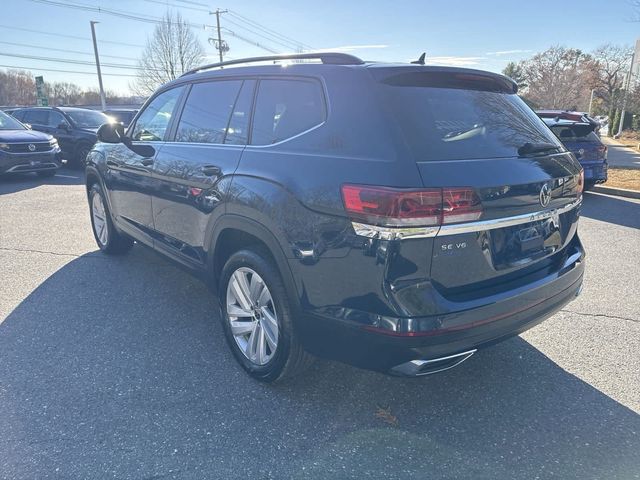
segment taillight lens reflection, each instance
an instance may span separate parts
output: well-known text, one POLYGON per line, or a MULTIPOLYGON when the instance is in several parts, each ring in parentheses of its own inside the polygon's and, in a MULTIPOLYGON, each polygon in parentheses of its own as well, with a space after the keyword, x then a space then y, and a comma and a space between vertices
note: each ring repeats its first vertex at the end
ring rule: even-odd
POLYGON ((379 220, 383 223, 397 225, 438 225, 440 219, 442 204, 442 191, 438 189, 417 191, 411 190, 402 190, 383 187, 358 186, 354 185, 344 185, 342 189, 343 197, 346 210, 357 217, 366 220, 379 220))
POLYGON ((443 209, 442 224, 458 223, 478 220, 482 214, 482 206, 479 197, 473 189, 467 188, 443 188, 443 209))
POLYGON ((473 189, 464 187, 417 190, 411 190, 355 185, 343 185, 342 191, 345 208, 353 217, 367 222, 392 226, 433 226, 453 223, 473 221, 479 219, 482 214, 482 207, 479 197, 473 189))
POLYGON ((577 193, 582 193, 584 189, 584 171, 582 168, 578 176, 577 189, 577 193))

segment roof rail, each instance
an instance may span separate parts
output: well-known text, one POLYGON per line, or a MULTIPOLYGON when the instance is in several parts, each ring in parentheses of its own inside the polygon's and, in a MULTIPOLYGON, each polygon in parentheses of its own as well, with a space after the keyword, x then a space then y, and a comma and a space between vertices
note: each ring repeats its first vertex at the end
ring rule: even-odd
POLYGON ((342 65, 359 65, 364 64, 363 60, 355 56, 348 54, 336 52, 327 52, 323 53, 301 53, 276 55, 230 60, 217 63, 204 65, 188 71, 180 76, 184 76, 210 69, 232 65, 268 61, 292 60, 319 59, 323 64, 342 65))

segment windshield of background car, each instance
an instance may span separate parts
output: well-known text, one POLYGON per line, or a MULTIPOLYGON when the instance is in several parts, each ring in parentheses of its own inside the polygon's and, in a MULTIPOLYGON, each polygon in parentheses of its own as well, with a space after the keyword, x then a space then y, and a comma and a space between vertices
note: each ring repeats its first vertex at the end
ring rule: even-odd
POLYGON ((600 141, 592 126, 585 124, 575 124, 573 125, 556 125, 550 127, 553 132, 561 141, 580 142, 595 142, 600 143, 600 141))
POLYGON ((447 88, 427 86, 419 74, 403 75, 402 82, 394 82, 392 77, 386 81, 382 87, 383 102, 389 110, 408 146, 414 154, 416 161, 428 161, 512 157, 518 157, 518 148, 527 143, 551 143, 561 146, 540 118, 516 94, 503 92, 469 88, 447 88))
POLYGON ((74 122, 79 128, 97 128, 110 121, 109 117, 100 112, 88 110, 76 110, 72 111, 70 110, 65 112, 74 122))
POLYGON ((0 130, 23 130, 27 128, 22 124, 12 117, 3 112, 0 112, 0 130))

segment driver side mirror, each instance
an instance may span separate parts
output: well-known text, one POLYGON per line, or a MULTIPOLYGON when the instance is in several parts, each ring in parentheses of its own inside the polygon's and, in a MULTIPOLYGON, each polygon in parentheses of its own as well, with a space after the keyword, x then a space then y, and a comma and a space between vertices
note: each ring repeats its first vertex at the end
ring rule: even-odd
POLYGON ((57 127, 57 129, 68 131, 69 129, 69 125, 65 122, 61 122, 57 127))
POLYGON ((105 123, 99 127, 97 133, 97 137, 98 141, 105 143, 110 143, 115 144, 123 142, 124 132, 123 126, 116 123, 105 123))
POLYGON ((138 155, 147 158, 155 156, 155 149, 151 145, 145 144, 136 144, 132 143, 131 139, 125 135, 125 130, 123 124, 119 123, 105 123, 97 130, 97 138, 99 142, 115 144, 119 143, 123 143, 125 146, 138 155))

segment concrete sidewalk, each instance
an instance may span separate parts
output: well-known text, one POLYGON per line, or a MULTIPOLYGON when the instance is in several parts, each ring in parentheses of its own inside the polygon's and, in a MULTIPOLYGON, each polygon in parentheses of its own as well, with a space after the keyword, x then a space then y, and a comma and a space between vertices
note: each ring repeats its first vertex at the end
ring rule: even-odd
POLYGON ((604 137, 603 135, 602 140, 608 147, 608 160, 610 168, 619 168, 640 169, 640 153, 620 142, 609 137, 604 137))

